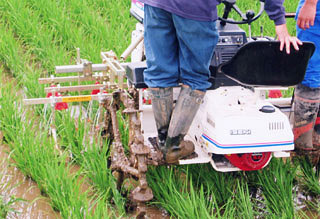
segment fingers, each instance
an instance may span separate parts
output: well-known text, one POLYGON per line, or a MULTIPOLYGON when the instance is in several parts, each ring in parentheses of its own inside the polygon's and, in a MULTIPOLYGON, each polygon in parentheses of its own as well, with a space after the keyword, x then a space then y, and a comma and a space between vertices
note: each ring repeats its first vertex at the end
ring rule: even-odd
POLYGON ((306 21, 305 24, 305 29, 306 29, 310 28, 309 21, 306 21))
POLYGON ((283 51, 284 45, 284 43, 285 45, 284 40, 280 40, 280 51, 283 51))
POLYGON ((286 38, 285 39, 286 50, 287 54, 290 54, 290 37, 286 38))
POLYGON ((295 50, 299 50, 299 45, 302 45, 302 42, 298 39, 295 37, 291 37, 289 33, 288 32, 286 24, 281 24, 283 25, 276 25, 276 31, 278 38, 280 42, 280 51, 283 51, 284 47, 285 49, 287 54, 290 54, 290 48, 291 44, 292 44, 295 50))
POLYGON ((298 39, 294 37, 294 40, 293 38, 291 42, 295 50, 299 50, 299 45, 302 45, 302 42, 298 39))
POLYGON ((298 27, 304 30, 310 27, 309 25, 309 21, 308 20, 299 18, 297 22, 298 27))
POLYGON ((305 20, 299 18, 297 22, 298 27, 304 30, 305 30, 305 20))
POLYGON ((299 17, 297 21, 297 26, 302 29, 303 29, 302 26, 301 22, 302 24, 302 21, 299 17))
POLYGON ((314 19, 311 19, 310 21, 310 25, 313 26, 314 26, 314 19))
POLYGON ((302 45, 303 44, 298 38, 294 37, 286 37, 280 40, 280 51, 282 51, 285 45, 286 53, 289 54, 290 54, 290 51, 291 43, 294 48, 294 49, 298 51, 299 49, 299 45, 302 45))
POLYGON ((309 28, 314 25, 314 19, 302 18, 299 17, 297 21, 297 23, 298 27, 304 30, 309 28))

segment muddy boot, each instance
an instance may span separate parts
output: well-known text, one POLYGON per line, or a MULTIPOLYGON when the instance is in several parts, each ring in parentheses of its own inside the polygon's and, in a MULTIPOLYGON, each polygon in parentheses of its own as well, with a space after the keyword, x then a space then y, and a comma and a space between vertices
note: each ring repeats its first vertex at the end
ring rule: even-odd
POLYGON ((315 121, 315 124, 312 136, 313 138, 313 147, 319 150, 320 150, 320 108, 318 111, 317 117, 315 121))
POLYGON ((166 152, 165 157, 166 163, 170 164, 177 163, 178 160, 191 154, 194 152, 194 146, 192 142, 188 141, 184 141, 184 138, 187 133, 192 122, 196 114, 201 103, 202 103, 205 92, 197 90, 192 90, 189 86, 183 85, 180 92, 177 102, 172 115, 169 127, 168 134, 165 145, 167 151, 166 152))
POLYGON ((311 88, 298 84, 295 90, 294 105, 294 130, 293 128, 294 136, 295 150, 298 155, 305 157, 314 165, 318 163, 319 158, 319 154, 317 150, 313 145, 313 132, 315 125, 315 123, 319 108, 320 96, 320 88, 311 88))
POLYGON ((320 166, 320 110, 319 108, 318 112, 312 136, 313 142, 313 147, 317 154, 318 162, 318 169, 320 166))
POLYGON ((149 91, 151 95, 152 107, 156 123, 156 125, 158 133, 158 149, 164 152, 165 146, 165 142, 167 137, 168 129, 172 112, 173 108, 173 89, 174 88, 171 87, 167 88, 150 88, 149 91))

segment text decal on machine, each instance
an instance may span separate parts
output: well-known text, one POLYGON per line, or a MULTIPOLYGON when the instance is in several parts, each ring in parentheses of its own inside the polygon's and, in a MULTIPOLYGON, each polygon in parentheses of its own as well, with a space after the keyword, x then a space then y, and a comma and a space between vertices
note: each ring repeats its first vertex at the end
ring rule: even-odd
POLYGON ((249 129, 234 129, 230 130, 230 135, 251 135, 251 130, 249 129))
POLYGON ((80 96, 76 97, 66 97, 62 98, 62 102, 79 102, 90 101, 92 99, 91 96, 80 96))

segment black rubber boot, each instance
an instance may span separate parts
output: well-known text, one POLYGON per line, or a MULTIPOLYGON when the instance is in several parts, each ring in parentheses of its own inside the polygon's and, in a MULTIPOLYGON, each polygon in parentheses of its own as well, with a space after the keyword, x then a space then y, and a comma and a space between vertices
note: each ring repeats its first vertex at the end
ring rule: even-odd
POLYGON ((313 141, 316 136, 314 133, 315 123, 319 109, 320 101, 320 88, 310 88, 300 84, 295 88, 294 107, 294 129, 293 127, 294 136, 295 150, 298 154, 302 156, 306 156, 312 164, 316 165, 319 160, 319 152, 318 148, 315 148, 313 141))
POLYGON ((201 103, 202 103, 205 92, 197 90, 192 90, 189 86, 183 85, 180 92, 176 105, 173 111, 168 131, 168 135, 165 143, 166 151, 165 157, 166 163, 170 164, 177 163, 178 160, 191 154, 194 152, 194 146, 192 142, 183 140, 188 131, 191 124, 198 110, 201 103))
POLYGON ((168 129, 173 108, 173 89, 174 88, 171 87, 167 88, 149 88, 149 91, 151 95, 152 107, 156 123, 158 134, 158 144, 159 148, 163 153, 165 150, 165 142, 167 137, 168 129))

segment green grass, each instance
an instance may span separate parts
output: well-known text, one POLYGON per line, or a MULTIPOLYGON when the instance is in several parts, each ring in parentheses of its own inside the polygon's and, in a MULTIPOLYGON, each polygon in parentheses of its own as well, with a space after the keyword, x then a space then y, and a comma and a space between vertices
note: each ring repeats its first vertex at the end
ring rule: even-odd
MULTIPOLYGON (((52 207, 59 212, 63 218, 114 218, 127 216, 125 209, 127 198, 116 189, 116 180, 108 166, 109 141, 102 142, 98 139, 90 140, 87 135, 93 124, 84 119, 73 119, 68 112, 57 112, 55 123, 59 137, 58 143, 65 150, 61 156, 55 149, 53 140, 49 134, 49 126, 50 108, 44 116, 44 106, 26 107, 21 105, 21 96, 34 97, 45 97, 44 86, 37 84, 37 78, 49 76, 54 73, 54 66, 75 64, 75 48, 81 48, 81 57, 100 64, 100 51, 114 50, 119 56, 129 44, 131 32, 135 27, 136 22, 129 14, 130 1, 102 0, 63 0, 59 1, 37 0, 1 0, 0 5, 0 59, 1 65, 0 74, 3 78, 5 72, 13 77, 12 83, 1 84, 0 93, 0 130, 4 132, 5 140, 12 150, 11 156, 15 161, 15 165, 27 176, 34 180, 45 195, 49 197, 52 207), (87 183, 89 187, 85 192, 81 187, 87 183), (78 171, 70 171, 76 164, 78 171), (73 158, 66 162, 71 152, 73 158)), ((214 171, 210 165, 192 165, 180 167, 150 167, 148 173, 148 181, 154 192, 155 198, 149 203, 164 208, 173 218, 254 218, 263 216, 267 218, 292 218, 297 217, 293 202, 295 195, 293 187, 296 182, 301 182, 305 190, 315 196, 319 196, 319 178, 308 165, 301 164, 301 174, 296 174, 296 164, 285 163, 274 159, 266 169, 248 173, 221 173, 214 171), (262 191, 262 199, 252 196, 253 189, 262 191)), ((260 35, 260 25, 264 26, 264 35, 275 36, 274 26, 265 13, 260 19, 252 24, 253 35, 260 35)), ((118 117, 123 145, 127 147, 128 137, 127 118, 118 111, 118 117)), ((239 7, 245 11, 255 5, 253 9, 258 10, 258 1, 238 1, 239 7)), ((294 12, 298 1, 285 1, 287 12, 294 12)), ((295 34, 294 19, 287 19, 290 34, 295 34)), ((97 110, 96 104, 88 118, 92 121, 97 110)), ((292 90, 289 90, 286 96, 292 95, 292 90)), ((248 31, 247 26, 243 25, 241 27, 248 31)))

